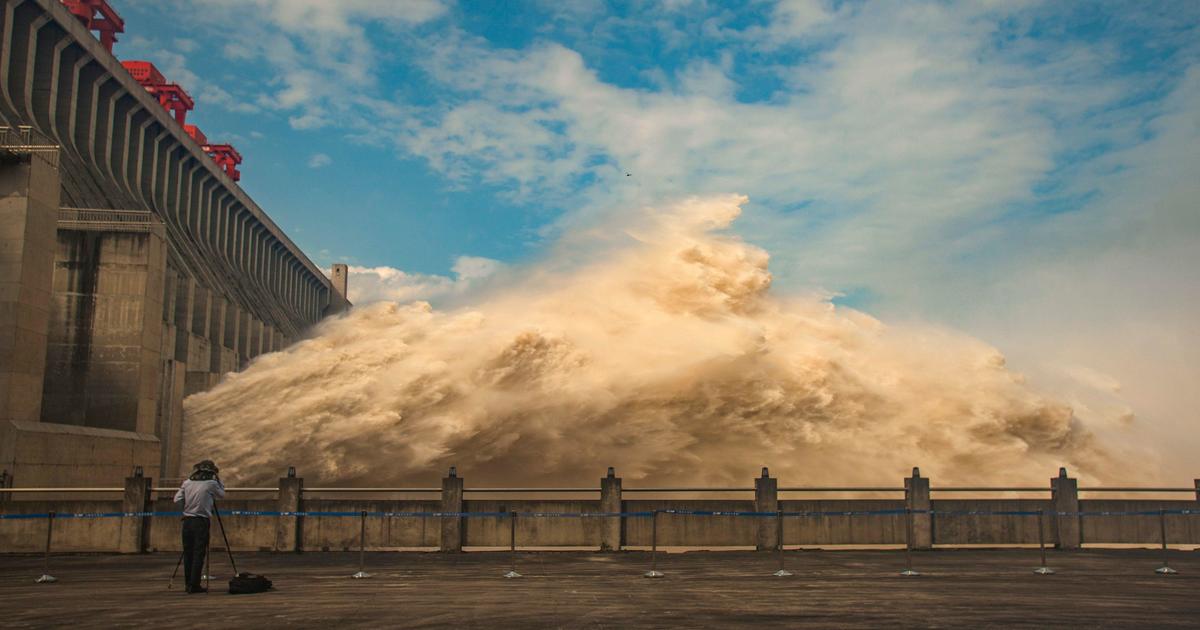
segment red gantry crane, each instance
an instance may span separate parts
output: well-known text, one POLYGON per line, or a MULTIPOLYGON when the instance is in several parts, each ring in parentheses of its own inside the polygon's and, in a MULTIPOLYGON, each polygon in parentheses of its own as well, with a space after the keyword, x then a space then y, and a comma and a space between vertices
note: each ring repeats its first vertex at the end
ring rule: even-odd
MULTIPOLYGON (((230 144, 210 144, 206 136, 196 125, 186 124, 187 113, 194 109, 195 103, 189 94, 178 84, 168 82, 161 72, 151 62, 133 60, 121 62, 133 78, 158 100, 161 106, 170 111, 187 134, 202 148, 233 181, 240 181, 240 172, 237 167, 242 163, 242 155, 230 144)), ((97 32, 101 43, 111 54, 117 33, 124 33, 124 22, 117 12, 110 6, 108 0, 61 0, 62 4, 89 29, 97 32)))
POLYGON ((198 144, 203 146, 209 144, 206 136, 196 125, 186 124, 183 126, 185 132, 198 144))
POLYGON ((164 108, 173 112, 175 118, 181 125, 185 125, 187 112, 194 108, 194 102, 188 93, 180 86, 174 83, 168 83, 165 78, 152 62, 144 61, 123 61, 122 64, 130 73, 148 92, 154 96, 164 108))
POLYGON ((210 144, 206 136, 196 125, 186 124, 186 113, 194 107, 194 103, 190 96, 177 84, 169 83, 159 70, 149 61, 122 61, 133 78, 155 97, 164 108, 170 110, 189 136, 199 144, 204 152, 209 155, 228 176, 235 181, 240 181, 240 173, 236 167, 242 163, 242 155, 230 144, 210 144))
POLYGON ((117 12, 110 6, 107 0, 62 0, 62 2, 70 12, 79 18, 87 29, 97 31, 101 44, 112 54, 113 44, 117 41, 116 34, 124 32, 124 22, 117 12))
POLYGON ((201 148, 212 157, 219 167, 221 167, 232 180, 236 182, 240 180, 240 172, 236 167, 242 163, 242 157, 231 144, 204 144, 201 148))

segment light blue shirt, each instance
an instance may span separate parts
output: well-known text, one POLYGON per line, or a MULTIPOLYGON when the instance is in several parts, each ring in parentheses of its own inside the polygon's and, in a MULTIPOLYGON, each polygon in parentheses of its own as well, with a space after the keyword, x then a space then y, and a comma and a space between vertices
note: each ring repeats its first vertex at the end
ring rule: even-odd
POLYGON ((198 481, 189 479, 184 481, 174 497, 174 503, 184 502, 183 516, 187 517, 191 516, 209 518, 213 517, 214 499, 225 497, 225 489, 220 480, 208 480, 198 481))

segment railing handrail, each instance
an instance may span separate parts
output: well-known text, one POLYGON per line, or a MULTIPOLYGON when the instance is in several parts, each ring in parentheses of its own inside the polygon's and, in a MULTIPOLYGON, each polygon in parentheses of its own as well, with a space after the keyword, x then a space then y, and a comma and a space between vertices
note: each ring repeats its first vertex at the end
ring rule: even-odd
POLYGON ((930 492, 1049 492, 1053 489, 1048 486, 1042 487, 948 487, 931 487, 930 492))
POLYGON ((490 488, 464 488, 464 492, 487 493, 514 493, 518 492, 541 493, 568 493, 591 492, 600 492, 600 488, 596 487, 573 487, 551 488, 521 488, 517 487, 511 488, 492 487, 490 488))
MULTIPOLYGON (((569 493, 600 492, 600 487, 467 487, 462 491, 474 493, 569 493)), ((302 492, 390 493, 435 493, 443 491, 440 487, 305 487, 302 492)), ((754 492, 754 487, 624 487, 621 492, 650 493, 754 492)), ((0 487, 0 492, 27 493, 87 493, 124 492, 124 487, 0 487)), ((1136 493, 1196 493, 1196 487, 1079 487, 1078 492, 1136 493)), ((778 492, 904 492, 904 487, 866 487, 788 486, 776 488, 778 492)), ((931 492, 1051 492, 1051 487, 997 487, 975 486, 945 486, 929 488, 931 492)), ((277 492, 279 487, 227 487, 225 492, 277 492)), ((176 491, 177 487, 151 487, 152 492, 163 492, 176 491)))
MULTIPOLYGON (((263 487, 259 488, 251 487, 226 487, 225 492, 276 492, 280 489, 276 487, 263 487)), ((156 492, 173 492, 179 489, 178 487, 155 487, 150 490, 156 492)))
POLYGON ((1178 493, 1193 493, 1198 491, 1197 487, 1185 488, 1181 487, 1169 488, 1129 487, 1091 487, 1093 488, 1079 487, 1078 492, 1155 492, 1178 493))
POLYGON ((902 487, 781 487, 777 489, 780 492, 902 492, 906 489, 902 487))
POLYGON ((0 493, 15 492, 44 492, 48 493, 63 492, 124 492, 124 487, 106 488, 65 488, 61 487, 49 488, 27 487, 12 487, 8 488, 0 488, 0 493))
POLYGON ((311 488, 305 487, 303 493, 316 492, 369 492, 392 493, 440 493, 443 489, 432 487, 415 488, 399 487, 380 487, 376 488, 340 487, 315 487, 311 488))
POLYGON ((622 488, 622 492, 726 492, 752 492, 756 489, 752 487, 645 487, 643 488, 622 488))

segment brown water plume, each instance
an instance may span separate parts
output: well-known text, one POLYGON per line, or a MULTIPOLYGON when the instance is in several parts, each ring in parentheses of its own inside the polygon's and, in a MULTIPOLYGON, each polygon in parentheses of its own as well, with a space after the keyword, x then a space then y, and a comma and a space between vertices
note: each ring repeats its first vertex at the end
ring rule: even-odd
POLYGON ((294 464, 309 481, 368 485, 430 483, 452 464, 475 485, 592 484, 608 465, 634 482, 744 485, 764 464, 787 485, 894 482, 916 464, 943 483, 1042 483, 1063 464, 1084 478, 1103 479, 1109 457, 1068 407, 1033 391, 992 346, 939 327, 888 326, 861 312, 834 306, 820 296, 774 295, 766 252, 722 231, 738 217, 744 197, 692 198, 642 215, 643 220, 616 239, 607 231, 584 265, 547 264, 465 306, 440 311, 423 302, 369 304, 320 325, 311 338, 259 359, 212 390, 186 399, 185 458, 213 457, 237 483, 266 483, 294 464))

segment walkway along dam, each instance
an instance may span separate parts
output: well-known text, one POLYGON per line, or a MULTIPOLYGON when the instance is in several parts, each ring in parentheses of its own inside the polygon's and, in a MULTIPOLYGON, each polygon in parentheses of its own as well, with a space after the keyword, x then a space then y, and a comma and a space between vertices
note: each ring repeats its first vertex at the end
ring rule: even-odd
POLYGON ((82 19, 57 0, 0 0, 0 254, 0 487, 117 483, 139 465, 148 475, 174 477, 179 473, 183 397, 212 387, 224 373, 240 369, 255 356, 284 347, 325 316, 345 309, 345 266, 336 266, 331 281, 236 183, 236 169, 223 167, 111 53, 111 32, 103 42, 92 35, 82 19))
MULTIPOLYGON (((451 468, 437 488, 359 488, 307 487, 293 469, 273 487, 231 489, 220 507, 231 548, 244 551, 321 551, 415 549, 457 552, 473 549, 560 548, 610 551, 664 547, 749 548, 765 551, 798 546, 898 546, 926 550, 938 545, 1039 546, 1076 549, 1086 545, 1196 546, 1200 544, 1200 478, 1183 487, 1080 487, 1064 468, 1043 487, 938 487, 916 469, 899 484, 873 487, 784 486, 765 469, 743 488, 627 487, 612 469, 591 488, 502 488, 470 485, 451 468)), ((134 475, 120 487, 11 489, 0 503, 0 552, 117 552, 178 551, 180 543, 178 506, 172 503, 175 486, 156 487, 150 477, 134 475)), ((214 526, 213 545, 223 546, 220 532, 214 526)))

